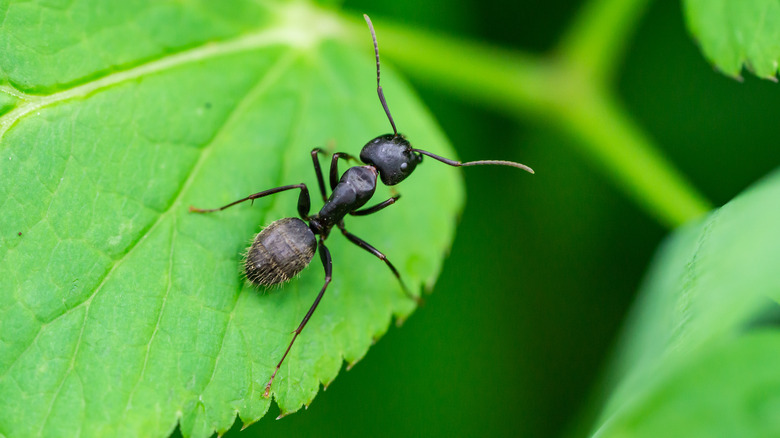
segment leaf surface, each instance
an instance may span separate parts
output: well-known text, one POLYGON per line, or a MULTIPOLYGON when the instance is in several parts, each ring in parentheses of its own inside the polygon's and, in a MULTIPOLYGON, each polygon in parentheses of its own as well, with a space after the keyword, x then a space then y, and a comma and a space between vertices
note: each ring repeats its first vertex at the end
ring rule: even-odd
POLYGON ((776 0, 684 0, 684 9, 689 29, 700 45, 705 57, 721 71, 730 76, 739 78, 743 65, 759 77, 774 79, 777 72, 780 55, 780 3, 776 0))
POLYGON ((776 391, 780 382, 780 332, 777 328, 780 321, 778 267, 780 256, 780 205, 776 201, 780 195, 780 172, 776 172, 699 222, 689 225, 675 233, 660 251, 634 309, 608 384, 613 387, 594 437, 649 436, 773 436, 780 434, 776 391))
MULTIPOLYGON (((269 376, 323 283, 323 270, 317 255, 300 277, 278 289, 260 290, 242 280, 241 255, 255 233, 277 218, 296 216, 297 193, 287 192, 210 215, 189 214, 188 205, 213 208, 270 187, 306 182, 312 195, 314 212, 321 204, 309 151, 316 146, 358 155, 361 145, 390 128, 375 94, 375 67, 370 36, 356 44, 341 37, 338 17, 308 5, 265 2, 126 2, 121 5, 85 0, 47 4, 5 3, 0 38, 0 109, 0 341, 0 434, 7 436, 165 436, 180 422, 184 436, 205 436, 230 429, 237 412, 246 424, 259 420, 271 403, 261 396, 269 376)), ((406 318, 414 309, 385 264, 334 232, 326 242, 333 257, 334 279, 273 384, 274 397, 285 414, 311 402, 322 383, 332 383, 344 361, 354 364, 387 329, 392 317, 406 318)), ((347 228, 387 254, 413 290, 432 286, 453 237, 456 216, 462 205, 462 183, 456 170, 429 160, 397 189, 403 196, 398 204, 369 217, 347 218, 347 228)), ((387 64, 383 64, 383 86, 398 125, 415 145, 446 156, 454 155, 432 118, 387 64)), ((379 186, 372 203, 391 197, 391 189, 379 186)))

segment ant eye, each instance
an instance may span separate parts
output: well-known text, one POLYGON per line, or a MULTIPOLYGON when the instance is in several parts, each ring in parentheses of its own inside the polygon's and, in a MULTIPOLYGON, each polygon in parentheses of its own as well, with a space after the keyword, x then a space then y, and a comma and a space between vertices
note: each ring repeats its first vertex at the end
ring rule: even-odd
POLYGON ((405 161, 404 163, 401 164, 400 167, 401 170, 404 171, 407 169, 408 165, 405 161))

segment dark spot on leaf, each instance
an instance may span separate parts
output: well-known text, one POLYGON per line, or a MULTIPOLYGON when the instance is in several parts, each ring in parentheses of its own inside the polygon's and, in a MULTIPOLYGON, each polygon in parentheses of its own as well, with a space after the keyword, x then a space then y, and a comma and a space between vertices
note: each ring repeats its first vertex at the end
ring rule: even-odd
POLYGON ((776 302, 766 299, 766 305, 756 312, 744 325, 746 331, 750 331, 758 329, 773 328, 780 328, 780 307, 776 302))

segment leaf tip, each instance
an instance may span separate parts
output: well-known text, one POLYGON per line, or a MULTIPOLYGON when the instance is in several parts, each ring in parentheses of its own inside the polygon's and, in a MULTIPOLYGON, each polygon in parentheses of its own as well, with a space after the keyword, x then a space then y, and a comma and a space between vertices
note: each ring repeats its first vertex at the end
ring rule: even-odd
POLYGON ((742 83, 744 82, 744 78, 742 75, 740 70, 734 71, 727 71, 718 67, 716 64, 713 64, 713 70, 731 78, 738 82, 742 83))
POLYGON ((255 423, 253 422, 244 422, 241 427, 240 431, 243 431, 255 423))

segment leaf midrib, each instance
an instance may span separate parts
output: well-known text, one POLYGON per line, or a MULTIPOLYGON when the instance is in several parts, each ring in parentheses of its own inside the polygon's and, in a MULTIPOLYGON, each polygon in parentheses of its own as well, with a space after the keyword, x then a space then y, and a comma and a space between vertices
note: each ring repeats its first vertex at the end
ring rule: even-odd
POLYGON ((286 20, 276 26, 235 38, 217 42, 209 41, 187 50, 166 55, 128 69, 116 72, 59 92, 47 95, 33 95, 22 92, 10 86, 0 86, 0 91, 18 98, 24 102, 0 118, 0 142, 8 130, 20 119, 30 113, 66 100, 84 97, 100 90, 148 75, 165 71, 187 64, 276 45, 286 45, 303 50, 308 49, 325 39, 335 37, 338 31, 326 26, 319 28, 307 27, 305 23, 286 20))

